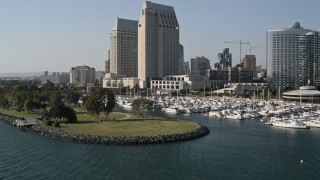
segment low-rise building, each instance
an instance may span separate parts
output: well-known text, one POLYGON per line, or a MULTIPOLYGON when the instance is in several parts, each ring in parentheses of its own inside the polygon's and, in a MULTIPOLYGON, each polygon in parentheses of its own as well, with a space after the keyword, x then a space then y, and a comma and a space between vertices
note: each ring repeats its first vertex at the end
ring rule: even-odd
POLYGON ((229 67, 225 69, 217 70, 212 70, 208 69, 207 72, 207 76, 209 77, 210 81, 210 87, 212 88, 223 87, 223 82, 224 84, 229 83, 251 83, 253 80, 253 71, 243 67, 243 64, 239 64, 234 67, 229 67))
POLYGON ((209 78, 206 76, 198 76, 178 75, 173 75, 171 76, 166 76, 159 80, 151 80, 151 88, 154 89, 164 90, 169 91, 167 90, 172 91, 183 90, 183 89, 192 91, 197 90, 203 89, 207 87, 209 87, 209 78))
POLYGON ((46 81, 49 81, 57 85, 65 85, 69 82, 70 78, 70 77, 69 73, 63 72, 61 73, 57 72, 53 72, 53 73, 49 75, 48 71, 45 71, 44 75, 41 75, 40 78, 41 84, 44 84, 48 82, 46 81))
POLYGON ((106 73, 103 79, 103 88, 112 88, 129 87, 131 89, 138 85, 139 85, 139 79, 136 77, 126 77, 120 76, 114 73, 106 73))

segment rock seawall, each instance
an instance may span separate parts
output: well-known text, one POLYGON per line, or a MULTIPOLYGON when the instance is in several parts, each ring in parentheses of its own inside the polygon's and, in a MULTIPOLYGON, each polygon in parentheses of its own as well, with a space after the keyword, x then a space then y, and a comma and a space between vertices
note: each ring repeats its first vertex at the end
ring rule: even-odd
MULTIPOLYGON (((180 134, 163 135, 153 136, 101 136, 84 134, 68 132, 61 129, 43 125, 44 124, 36 124, 29 127, 23 127, 24 130, 33 132, 50 137, 55 138, 61 139, 67 141, 77 142, 79 143, 102 144, 149 144, 164 143, 175 142, 193 139, 207 135, 210 131, 207 127, 200 125, 200 127, 192 131, 180 134)), ((2 114, 0 112, 0 122, 7 123, 5 124, 11 125, 17 118, 13 116, 2 114)))

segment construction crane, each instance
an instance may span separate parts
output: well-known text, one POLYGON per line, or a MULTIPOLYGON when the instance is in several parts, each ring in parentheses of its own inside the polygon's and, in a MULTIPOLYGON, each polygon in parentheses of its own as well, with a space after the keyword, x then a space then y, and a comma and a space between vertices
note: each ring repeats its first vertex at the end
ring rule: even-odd
POLYGON ((245 49, 249 49, 250 54, 251 56, 252 49, 256 48, 260 48, 264 46, 258 45, 250 45, 245 49))
POLYGON ((242 62, 241 57, 242 48, 242 44, 251 44, 249 42, 245 42, 245 41, 240 40, 238 41, 225 41, 225 43, 234 43, 239 44, 240 48, 240 64, 242 62))

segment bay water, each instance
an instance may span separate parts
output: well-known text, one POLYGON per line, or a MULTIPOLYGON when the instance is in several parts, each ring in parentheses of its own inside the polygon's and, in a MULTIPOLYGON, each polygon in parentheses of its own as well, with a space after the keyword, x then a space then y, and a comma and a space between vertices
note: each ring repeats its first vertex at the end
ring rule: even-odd
POLYGON ((184 114, 170 115, 157 111, 150 111, 151 115, 195 121, 209 128, 211 134, 194 140, 164 144, 142 145, 103 145, 81 144, 59 140, 20 130, 16 128, 0 123, 0 179, 132 179, 233 179, 320 179, 320 129, 303 130, 299 129, 289 129, 266 126, 259 118, 241 121, 237 120, 222 120, 208 117, 201 114, 183 115, 184 114), (302 159, 304 163, 300 163, 302 159))

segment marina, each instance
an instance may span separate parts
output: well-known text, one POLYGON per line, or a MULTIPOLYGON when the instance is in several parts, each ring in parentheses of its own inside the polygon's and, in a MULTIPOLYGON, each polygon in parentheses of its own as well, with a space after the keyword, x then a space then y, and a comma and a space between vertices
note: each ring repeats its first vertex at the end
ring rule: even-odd
MULTIPOLYGON (((320 111, 317 104, 297 104, 294 102, 278 102, 273 100, 265 101, 267 100, 243 99, 236 99, 228 97, 213 98, 197 97, 169 97, 171 96, 157 97, 146 97, 154 103, 150 108, 151 109, 160 110, 166 113, 173 114, 191 114, 198 113, 204 116, 221 119, 230 120, 245 120, 259 118, 267 125, 278 127, 301 129, 320 128, 320 111)), ((123 107, 126 109, 131 109, 130 104, 135 98, 119 96, 118 95, 117 100, 118 105, 123 107)))

